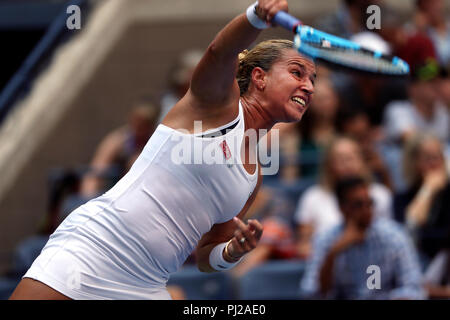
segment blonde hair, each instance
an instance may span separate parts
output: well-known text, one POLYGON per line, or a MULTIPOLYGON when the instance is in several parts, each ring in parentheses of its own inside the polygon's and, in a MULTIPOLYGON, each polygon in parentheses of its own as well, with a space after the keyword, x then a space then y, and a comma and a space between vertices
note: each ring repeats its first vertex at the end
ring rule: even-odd
POLYGON ((416 165, 418 157, 421 151, 422 146, 427 142, 431 141, 439 143, 441 147, 441 155, 444 160, 444 155, 441 141, 436 137, 429 133, 417 133, 406 141, 403 151, 403 157, 402 161, 403 167, 403 174, 406 182, 408 186, 412 186, 420 182, 421 178, 416 165))
POLYGON ((238 71, 236 76, 240 90, 240 96, 244 95, 248 90, 251 79, 252 72, 255 67, 259 67, 265 71, 269 71, 273 64, 281 58, 284 50, 293 48, 293 42, 289 40, 279 39, 273 39, 271 40, 267 40, 260 43, 250 50, 245 50, 239 54, 239 64, 238 71))
POLYGON ((363 154, 360 146, 357 141, 350 137, 341 135, 343 136, 336 136, 332 138, 325 148, 322 155, 320 167, 320 176, 319 180, 321 185, 327 189, 334 190, 335 181, 335 177, 333 177, 331 166, 331 162, 333 159, 333 153, 336 146, 340 143, 345 141, 350 142, 354 145, 359 156, 360 156, 363 167, 363 169, 360 175, 368 183, 372 183, 372 177, 368 168, 363 159, 363 154))

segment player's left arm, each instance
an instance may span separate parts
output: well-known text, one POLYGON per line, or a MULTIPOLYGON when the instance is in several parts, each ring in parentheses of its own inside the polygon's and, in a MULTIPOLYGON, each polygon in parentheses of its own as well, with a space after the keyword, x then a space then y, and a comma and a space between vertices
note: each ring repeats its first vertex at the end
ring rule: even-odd
POLYGON ((200 271, 205 272, 213 272, 218 271, 212 268, 209 262, 209 256, 213 248, 217 245, 224 242, 231 241, 228 245, 228 255, 224 252, 222 253, 225 260, 229 262, 234 262, 238 260, 244 255, 254 249, 257 245, 262 235, 263 228, 259 221, 252 219, 248 220, 247 224, 242 221, 247 211, 252 204, 259 190, 262 180, 261 170, 259 165, 258 181, 253 193, 249 198, 243 208, 236 217, 231 220, 224 223, 214 225, 209 232, 205 233, 197 245, 197 264, 200 271), (246 237, 246 241, 242 244, 237 241, 237 238, 246 237))

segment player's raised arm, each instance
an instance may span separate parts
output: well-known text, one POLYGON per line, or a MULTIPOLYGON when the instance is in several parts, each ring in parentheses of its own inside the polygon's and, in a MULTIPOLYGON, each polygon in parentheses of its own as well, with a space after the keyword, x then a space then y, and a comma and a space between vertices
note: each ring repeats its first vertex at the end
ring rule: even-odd
POLYGON ((271 20, 275 13, 281 10, 288 11, 287 0, 260 0, 243 13, 236 17, 222 29, 211 43, 195 71, 192 78, 190 90, 191 94, 202 104, 203 103, 208 106, 215 105, 222 105, 226 103, 230 97, 239 95, 239 91, 237 83, 235 79, 237 70, 238 58, 238 54, 249 47, 256 38, 261 30, 269 25, 265 22, 271 20))

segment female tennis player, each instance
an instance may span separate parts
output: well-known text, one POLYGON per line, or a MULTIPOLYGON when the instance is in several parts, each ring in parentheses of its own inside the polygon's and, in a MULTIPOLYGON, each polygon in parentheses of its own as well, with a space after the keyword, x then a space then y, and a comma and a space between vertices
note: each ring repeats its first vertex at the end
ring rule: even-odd
POLYGON ((260 0, 224 27, 209 46, 193 75, 188 92, 165 117, 128 173, 108 192, 76 209, 59 226, 13 293, 10 299, 171 299, 165 285, 171 273, 177 271, 192 251, 196 248, 199 270, 206 272, 221 271, 231 268, 247 253, 256 247, 262 233, 262 226, 257 220, 249 220, 247 224, 241 220, 255 197, 261 178, 261 171, 256 158, 256 145, 244 139, 245 130, 269 129, 278 122, 299 121, 307 108, 314 90, 315 67, 312 61, 298 54, 287 40, 264 41, 248 52, 238 54, 253 43, 262 29, 266 27, 279 10, 288 11, 286 0, 260 0), (224 162, 209 164, 196 162, 198 154, 204 154, 206 149, 215 151, 224 158, 224 162), (189 161, 181 161, 173 151, 192 144, 194 148, 187 151, 189 161), (205 131, 196 133, 194 121, 200 121, 205 131))

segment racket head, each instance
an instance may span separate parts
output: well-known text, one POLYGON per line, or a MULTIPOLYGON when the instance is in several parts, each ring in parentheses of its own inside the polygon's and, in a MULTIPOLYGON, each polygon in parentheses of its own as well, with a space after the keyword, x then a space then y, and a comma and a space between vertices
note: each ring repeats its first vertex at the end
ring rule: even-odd
POLYGON ((317 59, 324 62, 332 67, 342 68, 377 75, 400 76, 405 76, 409 74, 409 66, 406 62, 399 58, 394 56, 383 54, 377 51, 373 51, 362 47, 357 43, 335 36, 326 33, 305 25, 300 25, 296 27, 296 34, 294 38, 294 47, 299 52, 315 60, 317 59))

